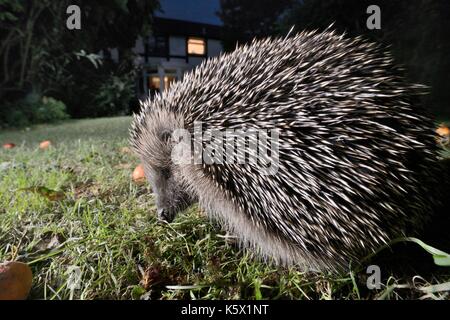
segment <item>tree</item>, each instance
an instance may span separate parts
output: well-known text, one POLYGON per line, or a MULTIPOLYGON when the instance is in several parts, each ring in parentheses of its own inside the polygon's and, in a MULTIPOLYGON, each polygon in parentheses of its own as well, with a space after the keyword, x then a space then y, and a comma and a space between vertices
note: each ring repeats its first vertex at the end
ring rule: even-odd
POLYGON ((333 24, 333 29, 351 36, 357 36, 362 35, 366 38, 389 46, 396 59, 397 63, 404 65, 411 82, 427 84, 430 88, 430 94, 423 99, 424 105, 438 117, 450 117, 450 91, 447 86, 450 81, 450 42, 450 2, 446 0, 418 0, 414 1, 404 0, 329 0, 325 1, 309 0, 297 0, 290 11, 285 15, 280 23, 281 34, 286 33, 294 24, 296 31, 317 29, 322 30, 333 24), (379 5, 381 12, 381 30, 369 30, 366 26, 366 21, 369 16, 366 12, 368 5, 379 5))
MULTIPOLYGON (((0 38, 2 39, 0 49, 0 99, 13 101, 22 97, 32 91, 37 91, 43 94, 58 92, 64 84, 70 83, 77 76, 72 72, 77 69, 69 66, 80 61, 76 59, 75 53, 83 50, 89 53, 98 53, 101 49, 112 48, 119 48, 120 52, 126 56, 134 45, 136 38, 140 35, 148 34, 152 21, 152 14, 159 6, 159 2, 155 0, 116 0, 112 1, 104 0, 95 1, 83 0, 63 0, 59 1, 45 0, 36 1, 20 0, 0 0, 0 38), (78 5, 81 9, 81 16, 82 26, 81 30, 70 30, 66 28, 66 20, 68 16, 66 10, 69 5, 78 5)), ((87 79, 76 79, 80 82, 87 79)))
POLYGON ((293 0, 279 0, 275 1, 271 0, 220 0, 221 8, 218 14, 224 24, 223 33, 223 42, 225 50, 230 50, 234 49, 237 43, 242 44, 249 42, 254 38, 261 38, 278 33, 276 21, 277 22, 288 7, 292 4, 293 0))

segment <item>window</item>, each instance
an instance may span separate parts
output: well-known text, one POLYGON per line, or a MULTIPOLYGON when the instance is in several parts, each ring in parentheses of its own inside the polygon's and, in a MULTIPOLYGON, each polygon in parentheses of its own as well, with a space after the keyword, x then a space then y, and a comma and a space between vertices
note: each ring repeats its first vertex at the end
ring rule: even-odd
POLYGON ((156 93, 160 91, 160 85, 161 85, 159 76, 157 75, 152 75, 148 77, 148 90, 151 97, 153 97, 155 94, 156 93))
MULTIPOLYGON (((148 88, 151 95, 162 90, 162 84, 159 75, 150 75, 148 78, 148 88)), ((176 75, 166 74, 162 79, 164 83, 164 90, 166 90, 170 88, 171 84, 175 81, 176 81, 176 75)))
POLYGON ((166 55, 167 51, 167 41, 166 37, 162 36, 152 36, 148 38, 147 47, 148 53, 151 55, 158 55, 162 56, 166 55))
POLYGON ((148 86, 149 84, 149 89, 159 90, 160 88, 160 80, 159 76, 150 76, 149 79, 148 86))
POLYGON ((206 44, 204 39, 198 38, 188 38, 188 46, 187 44, 188 50, 188 54, 193 55, 205 55, 206 51, 206 44))
POLYGON ((187 42, 186 41, 186 37, 170 36, 169 39, 169 47, 170 55, 173 56, 185 57, 187 52, 186 49, 187 42))
POLYGON ((164 76, 164 86, 165 90, 168 90, 170 87, 171 83, 175 81, 176 80, 176 76, 172 75, 166 75, 168 76, 164 76))

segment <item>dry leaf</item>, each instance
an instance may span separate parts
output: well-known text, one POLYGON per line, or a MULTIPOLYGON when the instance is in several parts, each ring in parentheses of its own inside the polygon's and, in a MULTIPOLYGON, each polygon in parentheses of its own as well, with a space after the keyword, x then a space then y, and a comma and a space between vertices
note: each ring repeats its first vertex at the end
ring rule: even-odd
POLYGON ((44 186, 34 186, 36 187, 22 188, 17 190, 20 191, 28 191, 40 194, 40 195, 45 197, 49 200, 52 201, 56 201, 61 200, 65 198, 65 194, 64 192, 52 190, 44 186))
POLYGON ((128 147, 122 147, 121 149, 120 147, 120 152, 122 153, 131 154, 132 152, 130 148, 128 147))

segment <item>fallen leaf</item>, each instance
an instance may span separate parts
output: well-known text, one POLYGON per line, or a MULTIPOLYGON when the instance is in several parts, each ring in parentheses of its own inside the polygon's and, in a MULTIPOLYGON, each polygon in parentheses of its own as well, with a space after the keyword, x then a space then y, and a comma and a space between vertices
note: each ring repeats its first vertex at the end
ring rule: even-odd
POLYGON ((120 152, 122 153, 131 154, 132 152, 130 148, 128 147, 122 147, 121 149, 120 147, 120 152))
POLYGON ((44 186, 34 186, 36 187, 22 188, 17 190, 20 191, 28 191, 40 194, 40 195, 45 197, 49 200, 52 201, 56 201, 61 200, 65 198, 65 193, 61 191, 56 191, 48 188, 44 186))
POLYGON ((62 235, 49 233, 42 236, 42 240, 35 247, 39 250, 50 250, 55 248, 59 246, 64 240, 65 239, 61 236, 62 235))
POLYGON ((161 277, 160 271, 158 267, 149 267, 143 272, 141 271, 142 278, 141 279, 140 284, 145 290, 149 290, 152 285, 153 284, 159 282, 161 277))

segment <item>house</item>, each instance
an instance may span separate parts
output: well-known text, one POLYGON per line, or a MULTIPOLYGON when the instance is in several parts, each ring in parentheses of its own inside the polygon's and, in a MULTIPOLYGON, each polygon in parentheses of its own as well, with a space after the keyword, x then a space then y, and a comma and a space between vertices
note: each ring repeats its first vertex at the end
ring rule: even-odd
POLYGON ((154 17, 153 34, 147 38, 140 38, 136 41, 136 45, 133 50, 138 57, 136 63, 141 67, 142 71, 138 80, 137 89, 139 97, 153 94, 168 89, 173 81, 181 79, 186 71, 190 70, 201 63, 205 58, 216 56, 222 52, 221 35, 221 26, 209 24, 187 21, 166 18, 154 17))

